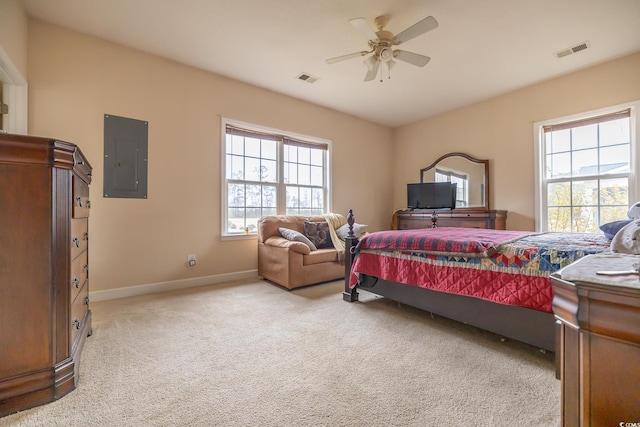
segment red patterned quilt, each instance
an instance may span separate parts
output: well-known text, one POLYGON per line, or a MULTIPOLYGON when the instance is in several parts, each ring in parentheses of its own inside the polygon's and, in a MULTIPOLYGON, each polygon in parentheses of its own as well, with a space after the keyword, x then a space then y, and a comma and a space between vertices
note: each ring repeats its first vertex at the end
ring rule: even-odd
POLYGON ((433 290, 475 297, 503 304, 520 306, 551 313, 553 293, 549 278, 551 273, 588 254, 608 251, 610 242, 601 234, 563 233, 536 233, 517 231, 441 227, 434 229, 387 231, 372 233, 364 237, 358 244, 350 281, 352 288, 358 284, 358 275, 364 274, 400 283, 428 288, 433 290))

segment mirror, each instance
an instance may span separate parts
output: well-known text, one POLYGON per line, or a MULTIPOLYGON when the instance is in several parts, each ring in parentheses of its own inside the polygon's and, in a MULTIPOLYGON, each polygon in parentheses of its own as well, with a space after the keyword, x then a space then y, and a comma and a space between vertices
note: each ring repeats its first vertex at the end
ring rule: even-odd
POLYGON ((471 208, 476 209, 480 208, 489 210, 489 161, 477 159, 464 153, 449 153, 441 157, 428 167, 421 169, 421 182, 457 182, 456 209, 467 209, 471 208))

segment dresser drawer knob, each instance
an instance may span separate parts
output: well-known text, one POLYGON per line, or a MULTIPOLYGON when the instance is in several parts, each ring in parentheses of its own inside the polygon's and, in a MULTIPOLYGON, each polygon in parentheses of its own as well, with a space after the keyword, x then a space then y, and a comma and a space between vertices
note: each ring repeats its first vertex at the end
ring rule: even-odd
POLYGON ((78 319, 74 319, 72 323, 72 327, 73 325, 76 329, 80 329, 80 321, 79 323, 78 319))
POLYGON ((80 247, 80 241, 78 237, 73 237, 73 239, 72 240, 74 245, 78 248, 80 247))
POLYGON ((89 305, 89 301, 90 301, 88 296, 85 296, 84 300, 84 304, 87 305, 89 305))
POLYGON ((86 203, 87 208, 91 209, 89 208, 91 208, 91 204, 90 200, 87 200, 86 203))
POLYGON ((80 286, 80 284, 78 278, 75 276, 74 276, 71 282, 75 285, 76 288, 79 288, 80 286))
POLYGON ((88 241, 88 232, 84 232, 83 235, 83 239, 86 241, 88 241))
POLYGON ((83 207, 82 197, 80 196, 76 196, 76 201, 77 199, 78 205, 79 207, 83 207))
POLYGON ((85 264, 83 267, 83 268, 85 271, 88 276, 89 271, 89 267, 88 264, 85 264))

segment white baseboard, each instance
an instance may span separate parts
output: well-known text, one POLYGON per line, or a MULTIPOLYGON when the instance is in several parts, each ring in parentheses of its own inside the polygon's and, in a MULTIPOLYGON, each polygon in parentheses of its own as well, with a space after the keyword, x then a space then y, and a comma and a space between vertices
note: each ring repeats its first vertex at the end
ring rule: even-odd
POLYGON ((238 280, 258 278, 257 270, 249 270, 245 271, 223 274, 163 282, 126 287, 90 292, 89 297, 92 302, 122 298, 181 289, 182 289, 238 280))

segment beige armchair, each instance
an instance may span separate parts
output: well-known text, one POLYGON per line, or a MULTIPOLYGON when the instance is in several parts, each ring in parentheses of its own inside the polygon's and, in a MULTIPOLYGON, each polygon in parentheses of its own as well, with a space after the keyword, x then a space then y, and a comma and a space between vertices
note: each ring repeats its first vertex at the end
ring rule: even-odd
POLYGON ((345 272, 344 264, 339 261, 338 251, 334 248, 317 249, 312 251, 308 245, 300 241, 288 240, 281 235, 279 228, 284 228, 296 231, 304 235, 304 221, 319 222, 327 222, 323 216, 309 216, 275 215, 261 218, 258 222, 258 274, 262 277, 289 289, 344 278, 345 272))

